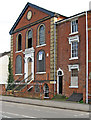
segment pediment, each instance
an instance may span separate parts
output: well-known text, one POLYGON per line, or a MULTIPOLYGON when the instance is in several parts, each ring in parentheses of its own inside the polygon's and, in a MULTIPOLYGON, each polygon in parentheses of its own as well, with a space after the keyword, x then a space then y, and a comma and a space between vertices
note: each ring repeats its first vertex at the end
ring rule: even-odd
POLYGON ((18 29, 22 29, 20 28, 23 27, 35 22, 36 22, 49 16, 51 17, 55 15, 55 13, 47 10, 45 9, 30 3, 27 3, 23 10, 14 24, 9 33, 12 34, 13 34, 14 31, 18 29))

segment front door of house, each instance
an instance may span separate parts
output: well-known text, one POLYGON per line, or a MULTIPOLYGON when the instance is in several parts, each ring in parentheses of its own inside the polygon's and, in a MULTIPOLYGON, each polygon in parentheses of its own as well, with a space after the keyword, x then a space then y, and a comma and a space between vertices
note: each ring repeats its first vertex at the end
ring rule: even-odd
POLYGON ((28 58, 28 75, 29 77, 30 76, 29 78, 28 76, 28 81, 29 79, 30 81, 31 77, 30 75, 31 75, 32 71, 32 59, 30 58, 28 58))
POLYGON ((62 76, 59 76, 59 94, 62 94, 62 76))

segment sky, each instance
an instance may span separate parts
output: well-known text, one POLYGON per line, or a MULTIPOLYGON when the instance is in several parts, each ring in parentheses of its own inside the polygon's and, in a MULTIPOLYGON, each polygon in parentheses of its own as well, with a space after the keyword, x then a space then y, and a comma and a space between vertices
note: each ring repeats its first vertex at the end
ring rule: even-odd
POLYGON ((0 53, 2 53, 6 51, 10 51, 10 37, 9 32, 15 22, 23 9, 27 3, 28 2, 29 2, 36 5, 51 11, 56 12, 60 14, 68 17, 76 14, 81 12, 89 10, 89 3, 91 0, 0 0, 0 53))

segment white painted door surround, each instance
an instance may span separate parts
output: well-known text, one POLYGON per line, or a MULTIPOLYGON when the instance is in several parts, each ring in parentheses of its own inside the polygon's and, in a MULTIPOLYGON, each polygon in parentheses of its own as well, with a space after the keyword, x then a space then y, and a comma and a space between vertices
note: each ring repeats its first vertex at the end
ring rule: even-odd
MULTIPOLYGON (((32 60, 32 66, 31 64, 32 71, 31 69, 32 76, 31 77, 33 81, 34 79, 34 48, 33 47, 31 48, 25 49, 25 53, 24 51, 25 56, 24 61, 25 59, 24 68, 25 78, 29 77, 28 76, 28 58, 31 58, 32 60)), ((25 81, 26 83, 28 79, 26 79, 25 81)))

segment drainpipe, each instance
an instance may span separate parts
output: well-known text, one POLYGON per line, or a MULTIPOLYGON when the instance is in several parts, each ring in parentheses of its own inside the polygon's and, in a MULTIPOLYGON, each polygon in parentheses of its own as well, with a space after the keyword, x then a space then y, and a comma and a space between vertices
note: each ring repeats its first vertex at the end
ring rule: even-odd
POLYGON ((55 58, 56 48, 56 23, 54 23, 54 97, 55 95, 55 87, 56 79, 55 81, 56 77, 55 74, 56 70, 55 72, 56 65, 55 67, 55 62, 56 58, 55 60, 56 56, 55 58))
POLYGON ((88 20, 87 15, 88 17, 87 10, 86 13, 86 102, 88 105, 88 20))

